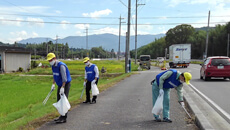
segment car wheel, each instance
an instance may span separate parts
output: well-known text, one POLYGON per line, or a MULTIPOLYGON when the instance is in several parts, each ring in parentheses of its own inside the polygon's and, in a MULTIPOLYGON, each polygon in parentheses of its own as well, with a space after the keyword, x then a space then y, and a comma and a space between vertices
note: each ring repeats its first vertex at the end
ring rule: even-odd
POLYGON ((203 79, 206 81, 210 80, 210 77, 206 77, 205 72, 204 73, 203 79))
POLYGON ((200 79, 203 79, 203 75, 202 77, 200 73, 200 79))

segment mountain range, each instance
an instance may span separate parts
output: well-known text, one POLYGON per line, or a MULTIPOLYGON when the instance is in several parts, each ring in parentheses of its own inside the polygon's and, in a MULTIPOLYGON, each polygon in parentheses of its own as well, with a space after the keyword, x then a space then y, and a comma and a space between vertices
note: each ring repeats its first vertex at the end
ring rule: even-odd
MULTIPOLYGON (((98 35, 88 35, 87 37, 85 36, 69 36, 62 39, 57 39, 57 43, 64 43, 62 44, 68 43, 69 47, 78 48, 86 48, 86 37, 88 40, 88 49, 92 48, 93 47, 97 47, 102 46, 102 48, 108 51, 110 51, 113 49, 115 50, 113 51, 118 51, 119 41, 119 36, 112 34, 100 34, 98 35)), ((156 35, 137 35, 137 48, 148 44, 160 38, 165 36, 165 34, 158 34, 156 35)), ((27 43, 35 44, 35 43, 39 44, 44 42, 51 41, 54 43, 56 43, 56 39, 54 39, 46 37, 40 37, 36 38, 31 38, 19 41, 18 43, 28 44, 27 43)), ((125 36, 121 36, 120 39, 120 48, 121 52, 124 52, 125 50, 125 46, 126 40, 125 36)), ((130 36, 130 50, 136 49, 135 48, 135 36, 130 36)))

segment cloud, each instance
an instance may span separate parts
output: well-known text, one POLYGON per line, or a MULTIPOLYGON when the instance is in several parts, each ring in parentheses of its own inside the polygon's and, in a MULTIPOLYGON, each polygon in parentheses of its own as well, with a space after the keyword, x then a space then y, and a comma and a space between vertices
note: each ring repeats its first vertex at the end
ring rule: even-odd
POLYGON ((108 9, 104 9, 106 10, 96 11, 92 13, 83 13, 82 15, 85 17, 91 17, 96 18, 102 16, 106 16, 110 14, 111 12, 112 14, 112 11, 108 9))
MULTIPOLYGON (((166 34, 167 30, 168 31, 165 27, 166 26, 161 26, 159 27, 158 28, 159 32, 165 34, 166 34)), ((159 33, 158 32, 158 34, 159 34, 159 33)))
POLYGON ((76 31, 75 35, 76 33, 76 36, 85 36, 86 34, 81 31, 76 31))
POLYGON ((61 14, 62 12, 58 10, 56 10, 55 13, 57 14, 61 14))
POLYGON ((71 22, 65 21, 61 21, 61 25, 62 29, 67 29, 68 28, 68 24, 71 22))
POLYGON ((11 35, 22 36, 22 37, 27 36, 27 32, 25 31, 21 31, 17 32, 10 32, 11 35))
POLYGON ((96 34, 101 34, 108 33, 116 35, 119 35, 119 29, 115 28, 107 27, 103 28, 97 30, 95 30, 91 33, 96 34))
POLYGON ((36 32, 32 32, 32 37, 38 37, 38 34, 36 32))
POLYGON ((10 38, 9 38, 4 41, 10 42, 8 43, 12 43, 20 41, 24 39, 30 38, 33 37, 38 37, 39 35, 35 32, 33 32, 29 33, 24 30, 20 31, 12 32, 10 32, 10 38))
POLYGON ((22 39, 27 37, 28 36, 27 32, 23 30, 23 31, 14 32, 10 32, 11 38, 9 38, 9 41, 12 43, 16 42, 14 41, 18 41, 22 40, 22 39))
MULTIPOLYGON (((225 5, 226 4, 221 3, 217 5, 213 8, 212 9, 210 12, 210 26, 214 27, 217 24, 222 24, 222 25, 230 21, 230 17, 221 17, 226 15, 224 14, 230 14, 230 8, 226 8, 225 5), (222 22, 223 23, 218 23, 218 22, 222 22)), ((208 23, 208 18, 203 18, 198 20, 197 19, 196 23, 207 23, 207 24, 203 25, 205 24, 194 24, 191 26, 196 27, 202 27, 207 26, 207 25, 208 23)), ((208 11, 207 14, 208 16, 208 11)))
POLYGON ((44 26, 44 22, 43 19, 39 18, 33 18, 29 17, 28 16, 27 21, 31 21, 29 23, 30 26, 35 26, 33 25, 37 26, 42 27, 44 26))
POLYGON ((17 17, 14 18, 10 17, 5 18, 7 17, 0 17, 1 20, 2 18, 2 21, 0 21, 0 24, 10 26, 16 26, 20 27, 21 26, 21 22, 20 21, 24 19, 17 17), (7 21, 9 20, 16 20, 14 21, 7 21))
POLYGON ((76 24, 74 27, 78 29, 85 29, 90 27, 90 25, 88 24, 76 24))

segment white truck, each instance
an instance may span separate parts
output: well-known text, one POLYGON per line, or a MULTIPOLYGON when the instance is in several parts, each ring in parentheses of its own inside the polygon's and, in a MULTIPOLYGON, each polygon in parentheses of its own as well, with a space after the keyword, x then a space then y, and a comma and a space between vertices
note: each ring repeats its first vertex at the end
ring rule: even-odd
POLYGON ((187 68, 189 66, 191 59, 191 44, 174 44, 169 47, 169 64, 170 68, 174 68, 178 67, 187 68))

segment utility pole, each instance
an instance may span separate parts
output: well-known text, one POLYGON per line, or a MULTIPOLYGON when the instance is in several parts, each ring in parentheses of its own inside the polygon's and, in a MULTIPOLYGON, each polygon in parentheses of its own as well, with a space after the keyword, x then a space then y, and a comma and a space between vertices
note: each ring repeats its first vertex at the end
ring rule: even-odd
POLYGON ((58 58, 58 46, 57 42, 58 38, 58 35, 56 35, 56 49, 57 47, 56 52, 57 60, 58 58))
POLYGON ((120 60, 120 42, 121 28, 121 23, 126 23, 124 22, 120 22, 122 21, 120 20, 125 18, 121 18, 121 17, 120 15, 119 22, 119 40, 118 53, 118 60, 120 60))
POLYGON ((89 57, 88 46, 88 28, 86 26, 86 47, 87 57, 89 57))
POLYGON ((208 21, 207 34, 206 41, 206 45, 205 56, 205 60, 207 58, 208 50, 208 44, 209 32, 209 28, 210 16, 210 12, 209 10, 208 21))
POLYGON ((48 38, 46 38, 47 47, 47 51, 46 51, 48 55, 49 50, 48 52, 48 38))
POLYGON ((146 5, 144 4, 137 4, 138 2, 138 0, 136 0, 136 10, 135 23, 135 64, 137 64, 137 11, 138 5, 146 5))
POLYGON ((34 51, 35 57, 35 61, 36 59, 36 43, 35 45, 34 51))
POLYGON ((63 43, 63 57, 65 60, 65 45, 63 43))
POLYGON ((125 63, 125 73, 129 73, 129 61, 130 55, 129 50, 130 36, 130 16, 131 4, 131 0, 129 0, 128 3, 128 18, 127 27, 126 40, 127 38, 126 43, 126 48, 125 63))
POLYGON ((227 45, 227 56, 229 56, 229 32, 228 34, 228 38, 227 42, 228 40, 227 45))
POLYGON ((73 60, 73 47, 71 47, 72 58, 73 60))
POLYGON ((165 62, 167 58, 167 48, 165 48, 165 62))

